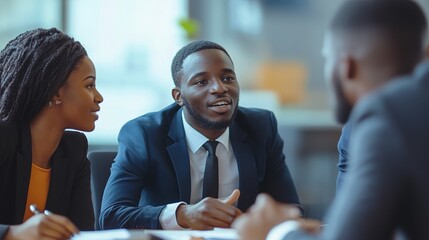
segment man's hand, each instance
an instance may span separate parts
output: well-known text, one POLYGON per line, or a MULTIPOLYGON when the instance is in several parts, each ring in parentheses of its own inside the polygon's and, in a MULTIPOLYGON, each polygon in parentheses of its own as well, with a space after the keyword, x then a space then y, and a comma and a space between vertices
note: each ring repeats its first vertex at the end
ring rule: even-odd
POLYGON ((177 222, 181 227, 199 230, 207 230, 212 229, 215 227, 228 228, 237 216, 241 215, 241 211, 232 205, 237 201, 240 195, 240 191, 236 189, 225 199, 206 198, 194 205, 188 205, 184 204, 179 206, 177 210, 177 222))
POLYGON ((42 240, 47 239, 58 240, 69 239, 75 234, 79 232, 76 226, 67 218, 63 216, 50 213, 49 215, 43 214, 37 214, 29 219, 21 225, 10 226, 6 234, 4 239, 7 240, 23 239, 30 240, 42 240))
POLYGON ((300 210, 294 205, 283 204, 277 202, 269 196, 265 194, 260 194, 257 198, 255 203, 248 212, 244 214, 235 221, 232 226, 234 228, 237 230, 242 239, 251 240, 261 240, 266 239, 269 232, 273 227, 287 220, 295 220, 300 218, 300 210))

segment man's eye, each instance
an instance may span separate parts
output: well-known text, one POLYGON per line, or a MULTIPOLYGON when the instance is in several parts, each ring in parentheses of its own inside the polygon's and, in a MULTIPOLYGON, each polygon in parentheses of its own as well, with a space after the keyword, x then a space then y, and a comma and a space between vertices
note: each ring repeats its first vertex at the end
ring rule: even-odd
POLYGON ((200 80, 199 80, 195 82, 195 85, 204 85, 207 81, 204 79, 200 80))
POLYGON ((235 78, 231 76, 227 76, 223 78, 224 83, 225 82, 229 82, 234 80, 235 78))

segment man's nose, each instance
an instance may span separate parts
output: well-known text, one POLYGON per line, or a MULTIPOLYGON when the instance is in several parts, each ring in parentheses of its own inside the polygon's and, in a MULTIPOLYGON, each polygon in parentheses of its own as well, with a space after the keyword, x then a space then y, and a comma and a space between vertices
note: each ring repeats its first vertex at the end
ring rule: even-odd
POLYGON ((228 91, 228 89, 223 82, 222 79, 215 79, 214 78, 213 83, 211 87, 211 92, 214 93, 224 93, 228 91))

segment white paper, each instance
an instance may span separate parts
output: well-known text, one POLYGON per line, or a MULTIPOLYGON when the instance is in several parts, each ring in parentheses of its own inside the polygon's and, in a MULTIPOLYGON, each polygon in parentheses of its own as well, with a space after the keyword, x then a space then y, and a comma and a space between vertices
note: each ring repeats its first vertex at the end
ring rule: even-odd
POLYGON ((234 229, 228 229, 216 228, 213 230, 206 231, 186 230, 145 230, 145 232, 167 240, 190 240, 191 237, 198 238, 222 240, 236 240, 240 238, 234 229))
POLYGON ((128 230, 124 229, 114 229, 116 230, 112 230, 92 231, 82 231, 78 234, 74 236, 71 240, 119 240, 126 239, 130 238, 130 234, 128 230))

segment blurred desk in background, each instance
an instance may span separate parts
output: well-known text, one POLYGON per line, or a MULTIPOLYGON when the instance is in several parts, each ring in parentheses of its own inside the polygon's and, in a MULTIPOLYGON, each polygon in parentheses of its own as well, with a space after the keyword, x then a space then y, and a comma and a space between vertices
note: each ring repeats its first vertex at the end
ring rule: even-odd
POLYGON ((288 108, 284 108, 276 113, 278 119, 279 133, 284 141, 284 153, 286 156, 286 161, 294 181, 302 204, 305 212, 305 216, 317 219, 322 219, 331 202, 335 196, 338 154, 336 146, 341 132, 341 126, 336 123, 331 110, 319 110, 288 108))

